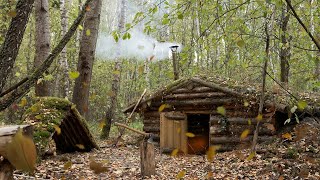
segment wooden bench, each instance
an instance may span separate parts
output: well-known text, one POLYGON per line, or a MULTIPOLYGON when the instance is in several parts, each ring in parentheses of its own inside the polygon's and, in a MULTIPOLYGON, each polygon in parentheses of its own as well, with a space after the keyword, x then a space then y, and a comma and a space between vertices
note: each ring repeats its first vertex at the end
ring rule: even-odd
POLYGON ((0 160, 0 180, 14 179, 13 178, 13 172, 15 169, 6 158, 7 156, 6 152, 6 148, 7 144, 11 142, 12 139, 20 127, 23 131, 23 134, 27 136, 32 137, 33 133, 33 129, 31 125, 12 125, 10 126, 5 126, 1 127, 0 125, 0 156, 2 156, 0 160))

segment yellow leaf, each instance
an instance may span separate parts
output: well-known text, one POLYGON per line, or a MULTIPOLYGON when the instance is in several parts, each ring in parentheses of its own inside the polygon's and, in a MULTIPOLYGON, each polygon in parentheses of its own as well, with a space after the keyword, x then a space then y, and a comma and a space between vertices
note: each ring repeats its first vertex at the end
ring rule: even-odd
POLYGON ((261 121, 263 118, 262 114, 258 114, 257 118, 256 116, 257 121, 261 121))
POLYGON ((223 106, 219 106, 217 109, 217 113, 218 113, 224 116, 226 115, 226 111, 224 107, 223 106))
POLYGON ((177 149, 175 149, 171 152, 171 156, 176 156, 179 151, 179 149, 175 148, 177 149))
POLYGON ((22 98, 19 104, 20 107, 23 107, 27 105, 27 99, 26 98, 22 98))
POLYGON ((252 123, 251 119, 248 119, 248 125, 251 125, 252 123))
POLYGON ((80 149, 85 149, 84 145, 80 144, 76 144, 76 146, 80 149))
POLYGON ((275 128, 273 124, 269 123, 265 123, 264 126, 268 129, 273 132, 275 131, 275 128))
POLYGON ((177 128, 177 133, 180 134, 181 132, 181 128, 177 128))
POLYGON ((100 121, 99 125, 99 129, 103 129, 106 124, 103 120, 101 121, 100 121))
POLYGON ((247 158, 246 160, 251 161, 249 160, 253 159, 254 155, 255 157, 256 152, 251 152, 247 158))
POLYGON ((168 104, 163 104, 159 107, 158 111, 161 112, 166 108, 170 108, 171 106, 168 104))
POLYGON ((242 133, 240 137, 240 140, 245 140, 243 139, 247 138, 248 134, 249 136, 250 130, 249 129, 245 129, 242 133))
POLYGON ((284 133, 286 134, 282 134, 282 138, 290 140, 292 140, 292 135, 289 133, 284 133))
POLYGON ((186 172, 187 171, 184 170, 180 171, 177 175, 177 179, 181 179, 185 176, 186 172))
POLYGON ((8 15, 13 18, 17 16, 17 12, 14 10, 12 10, 8 12, 8 15))
POLYGON ((60 135, 61 134, 61 130, 59 126, 55 125, 53 126, 55 130, 57 133, 57 135, 60 135))
POLYGON ((66 170, 70 168, 71 168, 72 164, 72 163, 73 162, 69 161, 64 164, 64 168, 62 169, 66 170))
POLYGON ((219 148, 220 150, 221 145, 216 145, 214 146, 210 146, 206 154, 207 154, 207 158, 209 162, 212 162, 215 155, 216 155, 216 152, 219 148))
POLYGON ((83 26, 81 25, 78 26, 79 30, 83 30, 83 26))
POLYGON ((86 32, 86 36, 90 36, 91 34, 91 33, 90 29, 87 29, 86 32))
POLYGON ((32 105, 34 106, 30 106, 32 107, 30 108, 32 112, 37 112, 38 111, 38 107, 36 105, 32 105))
POLYGON ((69 78, 71 79, 75 79, 79 77, 80 73, 77 71, 71 71, 73 72, 69 72, 69 78))
POLYGON ((91 170, 94 170, 92 171, 96 174, 99 174, 107 171, 108 170, 106 166, 105 168, 103 163, 96 162, 93 158, 90 158, 90 162, 89 166, 91 170))
POLYGON ((108 93, 107 91, 107 95, 111 97, 114 97, 116 95, 113 91, 109 91, 108 93))
POLYGON ((244 102, 244 106, 247 107, 249 106, 249 102, 245 100, 244 102))
POLYGON ((113 70, 113 74, 118 75, 120 75, 121 72, 119 70, 115 70, 114 72, 113 70))
POLYGON ((37 157, 36 152, 36 148, 34 144, 32 139, 22 134, 22 129, 19 128, 17 132, 10 143, 6 145, 5 149, 7 156, 8 157, 6 157, 13 166, 17 169, 18 169, 32 173, 35 169, 35 166, 37 157))
POLYGON ((212 179, 213 177, 213 173, 211 171, 207 173, 207 179, 212 179))
POLYGON ((191 138, 196 136, 192 133, 188 132, 184 134, 186 135, 186 136, 191 138))
POLYGON ((304 110, 307 106, 307 102, 303 101, 299 101, 297 105, 299 110, 304 110))

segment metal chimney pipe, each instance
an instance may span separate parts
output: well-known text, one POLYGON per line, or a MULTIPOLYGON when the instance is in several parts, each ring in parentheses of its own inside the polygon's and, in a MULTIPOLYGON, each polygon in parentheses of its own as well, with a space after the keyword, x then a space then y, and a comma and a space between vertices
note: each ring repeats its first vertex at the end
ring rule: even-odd
POLYGON ((176 45, 168 47, 171 49, 172 54, 173 66, 174 80, 175 80, 179 79, 179 69, 178 67, 179 63, 177 61, 177 50, 179 46, 176 45))

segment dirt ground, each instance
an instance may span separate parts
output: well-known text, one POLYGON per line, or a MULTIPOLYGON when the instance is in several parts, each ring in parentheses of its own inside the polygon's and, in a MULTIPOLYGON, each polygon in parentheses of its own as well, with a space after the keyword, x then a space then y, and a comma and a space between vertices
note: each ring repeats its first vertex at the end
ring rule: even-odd
MULTIPOLYGON (((249 149, 235 150, 230 152, 218 153, 214 158, 212 163, 208 162, 206 155, 195 155, 173 156, 159 153, 159 148, 156 146, 156 174, 151 177, 145 177, 144 179, 198 179, 280 179, 320 179, 320 159, 319 144, 302 140, 298 141, 291 141, 278 138, 274 143, 267 145, 259 145, 257 153, 251 160, 248 160, 249 153, 249 149)), ((140 173, 140 152, 137 144, 128 144, 124 142, 132 142, 130 139, 135 137, 128 137, 117 147, 107 147, 87 153, 81 153, 63 154, 49 157, 41 161, 38 165, 35 175, 36 179, 135 179, 142 179, 140 173), (96 175, 90 168, 90 162, 92 160, 103 165, 105 172, 96 175)), ((15 174, 15 179, 32 179, 32 176, 27 176, 17 171, 15 174)), ((103 146, 110 144, 110 142, 99 142, 103 146)))

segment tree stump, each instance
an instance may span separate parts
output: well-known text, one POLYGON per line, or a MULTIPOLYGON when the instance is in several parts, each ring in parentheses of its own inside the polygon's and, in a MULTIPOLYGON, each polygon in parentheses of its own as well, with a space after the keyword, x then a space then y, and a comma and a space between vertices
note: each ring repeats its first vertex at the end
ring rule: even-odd
POLYGON ((155 174, 155 159, 154 146, 152 143, 145 141, 143 141, 140 146, 140 157, 141 163, 140 161, 141 167, 141 175, 142 177, 146 176, 150 176, 155 174))

